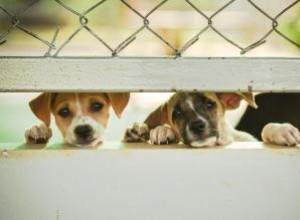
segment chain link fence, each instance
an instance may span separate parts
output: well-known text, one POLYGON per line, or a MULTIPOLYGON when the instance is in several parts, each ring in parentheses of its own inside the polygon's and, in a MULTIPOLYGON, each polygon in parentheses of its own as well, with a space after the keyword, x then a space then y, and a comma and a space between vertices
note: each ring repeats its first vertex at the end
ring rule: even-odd
POLYGON ((143 14, 126 0, 120 0, 124 7, 126 7, 138 16, 140 20, 140 26, 124 40, 115 47, 112 46, 107 42, 89 26, 89 20, 86 16, 97 8, 101 7, 105 2, 109 2, 109 0, 102 0, 91 6, 86 11, 79 11, 74 9, 71 3, 63 0, 55 0, 58 6, 78 17, 79 21, 78 27, 59 45, 55 42, 60 32, 60 28, 58 26, 54 32, 52 39, 46 39, 21 25, 21 15, 40 1, 38 0, 33 1, 24 8, 16 12, 11 12, 0 4, 0 9, 10 20, 10 24, 6 31, 0 34, 0 46, 10 40, 9 35, 14 29, 18 29, 28 35, 43 43, 47 46, 47 50, 44 55, 46 57, 57 57, 72 40, 81 32, 85 30, 109 51, 112 57, 118 56, 120 52, 127 48, 129 45, 133 44, 140 34, 147 31, 153 35, 171 50, 171 56, 178 57, 184 56, 185 51, 196 43, 203 34, 210 30, 214 32, 224 40, 239 50, 241 55, 245 54, 250 51, 255 49, 266 42, 271 34, 274 33, 278 35, 291 44, 300 49, 300 44, 278 29, 279 23, 279 18, 292 8, 299 4, 300 0, 295 1, 283 9, 276 15, 272 16, 259 6, 259 4, 251 0, 244 0, 252 7, 256 10, 270 22, 270 28, 256 41, 244 47, 226 35, 223 31, 218 29, 214 24, 214 21, 218 15, 231 5, 238 1, 236 0, 232 0, 227 3, 218 9, 211 15, 207 15, 204 10, 198 7, 190 0, 186 0, 183 2, 206 20, 206 26, 198 30, 197 34, 196 34, 178 48, 173 44, 164 36, 151 26, 151 15, 153 14, 168 2, 173 0, 165 0, 161 1, 147 13, 143 14))

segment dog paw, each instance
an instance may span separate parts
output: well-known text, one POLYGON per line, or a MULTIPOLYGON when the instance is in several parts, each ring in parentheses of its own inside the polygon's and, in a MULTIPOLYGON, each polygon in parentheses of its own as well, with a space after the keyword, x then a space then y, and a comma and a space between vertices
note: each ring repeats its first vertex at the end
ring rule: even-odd
POLYGON ((268 123, 263 129, 262 134, 262 138, 264 142, 279 145, 291 146, 295 146, 300 143, 300 133, 298 129, 292 125, 288 123, 280 124, 272 123, 268 123))
POLYGON ((29 144, 46 144, 52 136, 52 132, 51 128, 48 127, 44 124, 39 125, 41 126, 34 126, 31 128, 25 131, 25 135, 26 143, 29 144))
POLYGON ((176 137, 172 129, 169 127, 165 125, 161 126, 158 126, 150 131, 150 143, 160 145, 174 143, 176 142, 176 137))
POLYGON ((127 143, 134 143, 147 142, 149 139, 149 129, 147 125, 146 124, 142 124, 134 123, 134 125, 130 128, 126 129, 126 130, 123 141, 127 143))

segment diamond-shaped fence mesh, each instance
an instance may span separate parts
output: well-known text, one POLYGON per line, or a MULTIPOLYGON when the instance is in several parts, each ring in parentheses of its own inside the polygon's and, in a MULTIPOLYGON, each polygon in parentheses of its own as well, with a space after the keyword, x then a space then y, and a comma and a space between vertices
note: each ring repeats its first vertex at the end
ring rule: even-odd
POLYGON ((77 16, 79 20, 78 27, 68 36, 63 41, 59 46, 56 42, 56 40, 60 33, 60 29, 58 26, 55 31, 52 39, 45 39, 36 33, 21 25, 20 19, 22 14, 35 5, 38 4, 39 0, 35 0, 18 12, 12 12, 0 4, 0 12, 4 13, 10 20, 10 25, 4 32, 0 33, 0 46, 9 40, 9 35, 12 30, 17 29, 32 37, 46 45, 47 45, 47 51, 45 52, 45 56, 50 57, 57 57, 72 40, 81 32, 85 30, 101 44, 110 51, 111 57, 118 56, 125 48, 134 43, 138 36, 143 32, 148 32, 168 47, 171 51, 171 55, 175 57, 184 56, 185 51, 190 48, 199 40, 202 35, 210 30, 214 32, 224 40, 240 51, 240 54, 244 54, 255 49, 264 43, 272 33, 275 33, 291 44, 300 49, 300 44, 279 29, 279 18, 292 8, 299 4, 300 0, 295 1, 281 10, 277 15, 272 16, 260 7, 259 4, 251 0, 243 0, 250 6, 263 16, 270 22, 270 28, 256 41, 246 46, 242 46, 217 27, 214 22, 221 12, 225 10, 237 0, 233 0, 229 1, 221 7, 216 10, 210 15, 196 5, 193 1, 187 0, 183 0, 184 3, 193 10, 206 20, 206 24, 204 28, 199 29, 197 33, 188 40, 178 47, 172 43, 168 38, 157 31, 151 24, 151 15, 155 14, 161 7, 172 0, 163 0, 157 3, 151 10, 146 13, 140 11, 131 3, 133 1, 119 0, 126 8, 136 15, 136 19, 140 19, 140 26, 129 35, 125 40, 118 42, 117 46, 113 47, 101 37, 101 33, 97 33, 89 24, 89 20, 86 16, 96 9, 103 6, 104 3, 109 4, 110 0, 102 0, 91 6, 86 11, 79 11, 74 9, 69 1, 61 0, 55 0, 56 4, 73 15, 69 16, 77 16))

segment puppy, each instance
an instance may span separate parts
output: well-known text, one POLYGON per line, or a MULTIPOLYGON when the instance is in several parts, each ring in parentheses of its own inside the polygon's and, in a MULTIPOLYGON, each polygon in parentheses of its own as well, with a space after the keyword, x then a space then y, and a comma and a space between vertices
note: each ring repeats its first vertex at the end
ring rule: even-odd
POLYGON ((129 93, 43 93, 29 103, 30 108, 37 118, 38 118, 45 123, 40 126, 34 126, 25 132, 26 142, 30 144, 47 143, 52 136, 52 132, 50 128, 50 123, 51 113, 54 115, 55 121, 64 138, 65 142, 72 145, 81 147, 84 146, 95 146, 102 142, 105 128, 107 127, 109 116, 109 109, 111 105, 117 116, 120 117, 129 100, 129 93))
MULTIPOLYGON (((206 147, 219 145, 223 146, 229 144, 234 141, 256 141, 256 139, 248 133, 236 130, 228 123, 225 117, 225 111, 238 108, 242 99, 246 100, 249 105, 255 108, 257 107, 254 100, 252 93, 213 93, 211 92, 197 93, 177 92, 164 104, 151 113, 142 125, 134 124, 132 128, 126 130, 124 142, 145 142, 149 140, 154 144, 165 144, 182 142, 192 147, 206 147)), ((262 135, 265 142, 282 145, 282 144, 293 145, 300 143, 300 132, 290 124, 276 125, 278 124, 270 124, 265 127, 262 135)))

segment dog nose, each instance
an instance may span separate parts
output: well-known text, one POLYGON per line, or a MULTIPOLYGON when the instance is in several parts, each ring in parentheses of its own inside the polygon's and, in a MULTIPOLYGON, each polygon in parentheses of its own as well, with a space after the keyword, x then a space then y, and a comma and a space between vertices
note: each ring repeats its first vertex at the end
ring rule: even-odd
POLYGON ((80 125, 82 126, 77 126, 74 131, 74 132, 76 135, 78 137, 82 139, 86 139, 91 136, 93 130, 91 126, 87 125, 80 125))
POLYGON ((196 121, 191 124, 191 130, 196 134, 202 133, 204 130, 206 126, 206 123, 204 121, 200 120, 196 121))

